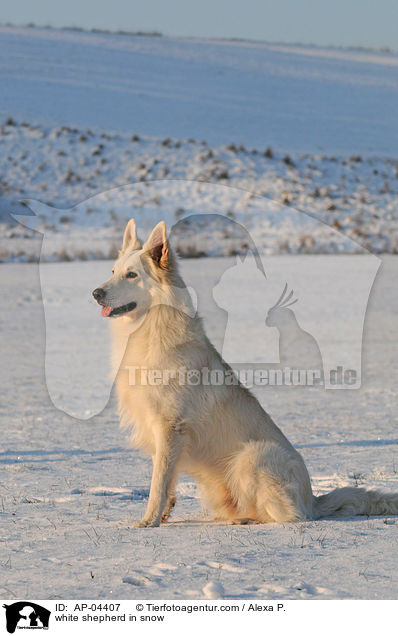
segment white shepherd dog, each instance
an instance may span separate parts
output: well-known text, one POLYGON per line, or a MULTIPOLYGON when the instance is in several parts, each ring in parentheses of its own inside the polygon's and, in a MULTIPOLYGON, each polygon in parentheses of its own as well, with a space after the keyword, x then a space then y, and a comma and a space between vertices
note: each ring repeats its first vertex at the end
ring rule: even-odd
POLYGON ((115 264, 112 277, 92 293, 102 308, 102 316, 112 317, 113 357, 118 370, 116 384, 122 425, 131 429, 131 443, 153 457, 153 473, 147 510, 138 527, 157 526, 168 518, 175 503, 175 486, 180 472, 189 473, 197 480, 216 518, 238 523, 291 522, 328 516, 375 515, 398 514, 398 494, 389 494, 352 487, 339 488, 319 498, 313 495, 309 476, 304 461, 249 390, 239 384, 229 368, 207 338, 200 319, 193 310, 191 298, 179 274, 177 261, 167 239, 165 222, 159 222, 143 246, 137 238, 135 222, 131 220, 126 227, 122 249, 115 264), (222 384, 180 382, 179 369, 196 370, 207 369, 225 374, 226 381, 222 384), (147 382, 140 369, 148 370, 157 381, 147 382))

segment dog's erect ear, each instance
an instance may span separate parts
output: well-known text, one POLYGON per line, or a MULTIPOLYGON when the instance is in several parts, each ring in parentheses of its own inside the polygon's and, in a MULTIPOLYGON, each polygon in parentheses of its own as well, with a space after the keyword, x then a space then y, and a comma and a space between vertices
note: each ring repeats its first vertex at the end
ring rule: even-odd
POLYGON ((148 239, 144 244, 143 249, 148 252, 148 253, 155 265, 163 269, 167 269, 170 268, 172 256, 167 238, 165 221, 160 221, 152 231, 148 239))
POLYGON ((131 219, 128 223, 126 227, 123 239, 122 251, 124 251, 128 248, 131 249, 136 250, 141 248, 141 243, 137 237, 136 230, 136 224, 134 219, 131 219))

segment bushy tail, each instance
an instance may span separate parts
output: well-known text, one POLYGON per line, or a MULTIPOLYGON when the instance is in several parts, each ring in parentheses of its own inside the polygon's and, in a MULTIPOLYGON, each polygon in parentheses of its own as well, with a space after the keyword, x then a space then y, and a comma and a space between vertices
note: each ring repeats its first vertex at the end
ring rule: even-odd
POLYGON ((314 496, 314 517, 318 519, 324 517, 346 517, 360 515, 398 515, 398 494, 390 493, 384 493, 379 491, 353 487, 338 488, 324 495, 318 497, 314 496))

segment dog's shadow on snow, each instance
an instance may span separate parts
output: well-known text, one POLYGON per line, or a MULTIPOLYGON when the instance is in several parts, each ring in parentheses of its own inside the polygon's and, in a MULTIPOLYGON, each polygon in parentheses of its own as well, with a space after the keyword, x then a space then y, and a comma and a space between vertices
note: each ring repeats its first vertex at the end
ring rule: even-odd
MULTIPOLYGON (((256 530, 256 532, 266 532, 275 528, 290 530, 298 525, 295 523, 284 524, 275 522, 267 523, 239 524, 229 523, 225 521, 205 518, 201 519, 196 516, 193 518, 189 518, 172 520, 161 524, 160 529, 183 527, 219 528, 238 529, 245 529, 256 530)), ((321 522, 344 522, 349 523, 361 521, 372 521, 370 520, 380 521, 380 516, 357 515, 350 517, 324 517, 320 520, 315 520, 311 519, 298 522, 302 525, 307 523, 309 527, 314 527, 314 524, 318 524, 321 522)), ((395 519, 393 515, 386 515, 382 518, 395 519)), ((149 529, 145 528, 142 530, 146 531, 149 529)))
POLYGON ((339 446, 346 447, 366 447, 383 446, 398 445, 398 439, 393 439, 389 440, 383 439, 379 439, 377 440, 358 440, 331 442, 317 442, 306 444, 296 444, 294 445, 296 449, 318 448, 339 446))
MULTIPOLYGON (((327 522, 346 522, 346 523, 362 521, 383 521, 383 524, 388 525, 395 525, 395 519, 398 519, 395 515, 391 514, 384 515, 358 515, 350 517, 336 517, 322 517, 322 519, 316 520, 312 523, 327 522), (387 523, 385 521, 386 519, 393 520, 393 524, 387 523)), ((308 522, 311 523, 311 521, 308 522)))
POLYGON ((194 517, 182 518, 171 520, 161 524, 161 528, 174 527, 226 527, 231 527, 231 524, 229 524, 224 521, 215 520, 210 518, 201 518, 197 516, 194 517))
POLYGON ((65 461, 69 459, 73 456, 89 456, 99 461, 111 458, 107 455, 120 454, 125 454, 129 452, 129 449, 118 447, 99 450, 69 449, 60 449, 48 450, 38 449, 14 451, 9 450, 0 452, 0 463, 11 464, 24 462, 29 463, 41 463, 65 461))

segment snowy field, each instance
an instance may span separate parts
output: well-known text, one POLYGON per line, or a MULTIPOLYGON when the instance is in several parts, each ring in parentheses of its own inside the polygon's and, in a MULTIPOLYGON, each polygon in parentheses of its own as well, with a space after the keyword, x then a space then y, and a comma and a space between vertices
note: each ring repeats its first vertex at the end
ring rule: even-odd
POLYGON ((77 128, 99 126, 107 131, 129 132, 158 137, 205 140, 214 145, 233 143, 262 148, 270 145, 287 152, 327 152, 341 154, 373 153, 395 157, 398 128, 397 101, 397 54, 366 51, 340 50, 259 43, 126 36, 70 31, 0 27, 2 60, 0 77, 7 81, 7 90, 2 97, 1 115, 14 117, 17 121, 33 119, 45 125, 69 125, 77 128))
MULTIPOLYGON (((3 435, 0 453, 0 597, 13 598, 158 598, 392 599, 398 594, 398 518, 352 518, 295 524, 239 527, 211 521, 202 509, 194 483, 186 476, 179 482, 177 507, 169 523, 158 529, 133 529, 145 510, 151 474, 150 462, 129 447, 118 425, 114 395, 104 409, 97 409, 108 367, 106 324, 89 295, 93 287, 108 277, 127 217, 136 216, 141 234, 164 217, 169 227, 192 214, 217 213, 243 225, 248 234, 233 242, 228 225, 185 226, 185 235, 176 237, 184 274, 208 302, 222 256, 227 264, 253 242, 272 269, 295 273, 298 258, 349 258, 348 275, 341 277, 341 293, 332 307, 325 304, 322 328, 340 336, 349 350, 352 327, 346 317, 364 285, 359 259, 369 250, 382 258, 370 298, 364 329, 361 389, 349 391, 280 387, 256 389, 260 401, 306 459, 316 495, 338 486, 355 485, 398 491, 397 375, 398 177, 396 152, 398 133, 397 54, 256 43, 142 37, 55 30, 0 27, 0 82, 5 86, 0 99, 0 344, 2 352, 0 418, 3 435), (59 348, 53 348, 61 379, 77 369, 84 382, 53 386, 45 379, 46 316, 59 316, 59 348), (93 322, 83 322, 79 303, 85 291, 93 322), (54 401, 82 415, 78 420, 55 408, 54 401), (48 275, 42 299, 38 259, 48 275), (36 213, 18 224, 9 214, 25 214, 36 213), (90 356, 88 344, 95 337, 95 356, 90 356)), ((246 329, 253 305, 240 312, 233 352, 257 349, 256 332, 246 329)), ((213 304, 199 306, 209 336, 218 344, 220 321, 213 304)), ((315 267, 306 273, 316 288, 325 288, 315 267)), ((229 296, 236 299, 238 289, 230 282, 229 296)), ((53 341, 47 324, 47 345, 53 341)))
MULTIPOLYGON (((87 420, 76 420, 55 409, 49 398, 44 376, 45 326, 37 265, 31 264, 2 264, 0 336, 3 361, 1 376, 3 399, 0 409, 2 431, 0 503, 0 593, 10 598, 204 598, 213 596, 231 598, 341 599, 350 598, 395 599, 398 591, 398 521, 394 518, 353 518, 292 524, 243 527, 212 521, 203 513, 194 483, 187 476, 179 482, 177 507, 168 524, 156 529, 134 529, 146 506, 151 473, 150 461, 129 447, 119 427, 114 398, 100 415, 87 420)), ((303 455, 309 467, 315 493, 320 494, 336 486, 355 485, 398 490, 398 438, 396 430, 397 376, 396 337, 398 321, 396 286, 398 257, 386 256, 372 292, 365 327, 362 389, 351 391, 327 391, 323 389, 270 387, 256 390, 260 401, 303 455)), ((58 352, 59 365, 71 357, 85 371, 86 383, 68 399, 84 411, 98 383, 107 373, 107 339, 99 337, 97 345, 102 364, 81 356, 86 335, 75 315, 71 315, 74 343, 63 329, 58 352)), ((87 303, 94 276, 102 280, 111 262, 47 264, 54 270, 53 286, 47 287, 47 296, 58 300, 58 283, 75 278, 77 266, 80 285, 87 284, 87 303)), ((214 259, 183 260, 183 274, 201 288, 213 277, 214 259)), ((203 312, 208 334, 217 332, 213 314, 203 312)), ((73 298, 63 298, 58 311, 74 313, 73 298)), ((105 321, 96 309, 92 330, 99 330, 105 321)), ((241 322, 242 349, 251 341, 241 322)), ((285 265, 295 268, 295 256, 284 256, 285 265)), ((336 313, 328 311, 326 320, 333 321, 336 313)))
MULTIPOLYGON (((292 231, 291 216, 297 209, 311 215, 364 247, 378 253, 398 253, 397 193, 398 83, 396 77, 398 56, 394 54, 235 42, 220 42, 0 27, 0 79, 6 87, 0 103, 0 188, 0 262, 34 260, 36 248, 31 239, 32 233, 15 225, 8 213, 24 211, 20 199, 34 199, 55 206, 49 210, 42 208, 34 227, 51 236, 54 246, 48 260, 109 258, 115 241, 132 210, 145 217, 165 215, 170 225, 192 212, 216 211, 233 216, 257 235, 259 246, 271 253, 328 252, 331 244, 317 231, 292 231), (203 197, 199 187, 183 187, 183 180, 221 185, 217 199, 203 197), (272 201, 273 215, 264 229, 264 207, 272 201), (125 184, 137 184, 127 197, 125 184)), ((352 244, 343 251, 357 251, 352 244)))

